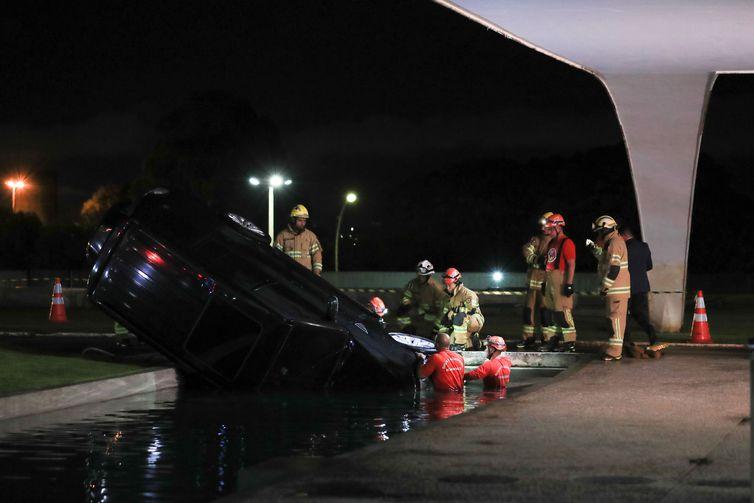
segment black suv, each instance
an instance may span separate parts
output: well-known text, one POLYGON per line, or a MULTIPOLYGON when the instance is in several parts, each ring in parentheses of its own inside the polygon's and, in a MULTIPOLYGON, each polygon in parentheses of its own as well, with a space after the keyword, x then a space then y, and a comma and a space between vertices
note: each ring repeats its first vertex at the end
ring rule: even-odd
POLYGON ((176 363, 181 369, 197 374, 216 386, 262 389, 273 387, 319 388, 412 388, 418 385, 415 375, 416 359, 413 349, 395 341, 368 310, 270 245, 270 237, 246 219, 233 213, 217 213, 196 199, 157 188, 129 207, 115 207, 109 212, 88 245, 87 254, 92 265, 88 283, 88 296, 97 306, 176 363))

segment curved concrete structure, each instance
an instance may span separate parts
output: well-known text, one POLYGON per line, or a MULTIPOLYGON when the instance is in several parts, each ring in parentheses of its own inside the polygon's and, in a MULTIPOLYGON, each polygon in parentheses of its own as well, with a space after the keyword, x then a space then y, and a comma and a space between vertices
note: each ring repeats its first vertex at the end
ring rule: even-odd
POLYGON ((682 322, 688 248, 698 152, 708 97, 718 73, 754 73, 754 1, 662 0, 459 0, 455 2, 434 0, 445 6, 529 47, 597 76, 605 86, 614 103, 627 147, 644 238, 652 247, 654 266, 650 279, 654 290, 651 301, 651 314, 655 325, 665 331, 679 331, 682 322))

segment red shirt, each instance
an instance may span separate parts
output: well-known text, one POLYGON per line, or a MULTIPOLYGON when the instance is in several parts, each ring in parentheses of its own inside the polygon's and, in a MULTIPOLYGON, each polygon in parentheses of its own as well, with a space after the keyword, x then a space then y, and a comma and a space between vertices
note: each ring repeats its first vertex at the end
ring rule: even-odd
POLYGON ((572 240, 563 234, 561 234, 558 238, 551 241, 547 251, 547 257, 546 270, 551 271, 555 269, 555 262, 557 259, 558 253, 561 252, 557 269, 564 271, 566 266, 566 260, 570 261, 575 260, 576 256, 575 244, 572 240))
POLYGON ((425 364, 420 367, 419 371, 420 377, 430 377, 436 391, 454 391, 459 392, 463 391, 464 362, 462 357, 456 353, 444 349, 429 357, 425 364))
POLYGON ((511 369, 512 363, 510 359, 504 356, 499 356, 492 360, 487 360, 475 370, 465 374, 465 379, 472 380, 483 379, 485 389, 502 389, 506 387, 510 380, 511 369))

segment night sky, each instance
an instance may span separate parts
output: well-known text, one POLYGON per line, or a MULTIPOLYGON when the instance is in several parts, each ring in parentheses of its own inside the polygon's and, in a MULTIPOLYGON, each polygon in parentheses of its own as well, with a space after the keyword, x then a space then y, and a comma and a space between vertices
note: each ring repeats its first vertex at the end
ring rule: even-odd
MULTIPOLYGON (((455 178, 476 178, 479 170, 525 169, 534 159, 575 157, 608 148, 620 155, 623 144, 614 111, 602 86, 592 77, 506 39, 431 2, 372 1, 326 2, 281 0, 265 2, 97 2, 41 7, 26 2, 4 12, 1 35, 0 171, 56 170, 59 174, 61 215, 71 219, 99 184, 129 182, 140 170, 159 138, 158 122, 195 94, 215 90, 239 98, 276 126, 284 153, 281 169, 295 181, 278 199, 278 222, 298 200, 312 205, 313 221, 320 233, 331 234, 343 190, 357 189, 364 203, 348 211, 346 224, 385 233, 385 204, 374 201, 407 196, 390 188, 409 182, 414 192, 421 191, 421 177, 444 177, 450 195, 455 178)), ((725 177, 750 176, 753 126, 747 119, 754 109, 751 78, 726 76, 711 104, 702 154, 725 168, 725 177)), ((251 217, 262 223, 266 220, 264 193, 249 191, 251 217)), ((615 184, 631 184, 625 161, 615 176, 615 184)), ((501 214, 521 203, 508 197, 498 203, 501 214)), ((249 175, 269 173, 271 166, 249 166, 249 175)), ((526 185, 517 190, 522 198, 537 198, 526 185)), ((535 185, 519 176, 511 177, 518 184, 535 185)), ((432 179, 432 191, 443 190, 443 185, 432 179)), ((540 210, 545 201, 530 206, 533 213, 540 210)), ((584 190, 574 178, 572 192, 584 190)), ((371 265, 391 269, 406 269, 385 264, 371 265)), ((506 184, 505 173, 494 182, 506 184)), ((548 173, 537 174, 546 184, 548 173)), ((515 249, 521 236, 514 235, 515 249)))

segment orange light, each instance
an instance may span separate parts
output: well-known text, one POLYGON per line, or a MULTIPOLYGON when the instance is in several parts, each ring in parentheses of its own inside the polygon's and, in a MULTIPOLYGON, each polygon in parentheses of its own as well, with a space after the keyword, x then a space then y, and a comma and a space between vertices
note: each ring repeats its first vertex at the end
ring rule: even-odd
POLYGON ((7 186, 12 189, 22 189, 26 187, 26 184, 24 180, 8 180, 5 182, 6 186, 7 186))

